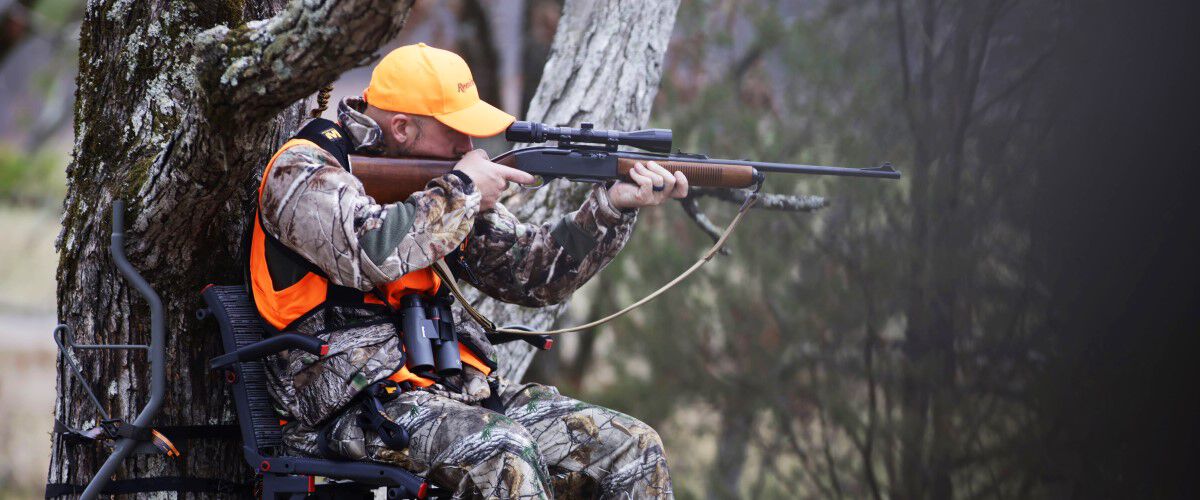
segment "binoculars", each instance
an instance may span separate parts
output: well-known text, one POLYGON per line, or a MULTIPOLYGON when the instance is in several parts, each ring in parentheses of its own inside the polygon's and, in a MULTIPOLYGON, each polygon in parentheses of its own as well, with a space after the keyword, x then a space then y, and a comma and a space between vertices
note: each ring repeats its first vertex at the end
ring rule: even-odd
POLYGON ((450 307, 453 297, 435 298, 423 298, 415 293, 401 298, 401 325, 403 342, 406 353, 405 362, 408 369, 416 375, 425 375, 433 372, 442 377, 452 376, 461 372, 462 366, 458 340, 450 307))

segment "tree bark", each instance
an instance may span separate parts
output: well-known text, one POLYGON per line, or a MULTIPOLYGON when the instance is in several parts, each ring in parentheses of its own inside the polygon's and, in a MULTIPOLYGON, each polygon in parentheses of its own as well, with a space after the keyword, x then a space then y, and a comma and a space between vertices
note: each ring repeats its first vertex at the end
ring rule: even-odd
MULTIPOLYGON (((633 129, 645 127, 661 76, 663 61, 679 4, 677 0, 600 1, 568 0, 565 6, 542 78, 525 119, 553 124, 594 123, 597 128, 633 129)), ((505 203, 522 220, 534 222, 547 221, 577 208, 589 188, 560 181, 530 194, 521 193, 508 198, 505 203)), ((500 325, 522 324, 541 329, 551 326, 565 308, 567 303, 538 309, 526 309, 489 299, 473 290, 468 295, 474 305, 500 325)), ((500 374, 519 382, 532 360, 535 350, 522 341, 501 346, 500 374)))
MULTIPOLYGON (((238 250, 254 185, 269 155, 304 120, 304 98, 351 67, 369 62, 377 47, 397 35, 412 3, 383 0, 310 0, 285 3, 280 0, 213 2, 93 0, 88 5, 81 28, 73 158, 67 170, 68 190, 58 243, 58 320, 74 329, 80 343, 148 343, 148 307, 118 274, 107 251, 113 199, 128 200, 126 250, 130 260, 163 298, 167 317, 168 395, 155 425, 229 424, 235 421, 227 390, 207 369, 207 360, 219 352, 216 329, 192 319, 202 285, 240 281, 238 250)), ((237 442, 207 440, 177 443, 184 455, 175 461, 145 454, 127 460, 117 478, 184 476, 246 483, 249 475, 237 442)), ((77 357, 111 416, 131 419, 148 398, 148 362, 142 352, 88 351, 77 357)), ((55 435, 47 484, 85 485, 108 454, 101 446, 72 444, 55 435)), ((73 428, 93 428, 99 418, 60 358, 55 417, 73 428)), ((219 496, 244 497, 246 492, 231 492, 219 496)))

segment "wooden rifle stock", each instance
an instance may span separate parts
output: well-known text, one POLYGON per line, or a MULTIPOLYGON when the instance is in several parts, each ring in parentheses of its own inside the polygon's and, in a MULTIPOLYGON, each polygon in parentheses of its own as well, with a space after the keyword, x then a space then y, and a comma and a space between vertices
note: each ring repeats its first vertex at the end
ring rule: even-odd
MULTIPOLYGON (((405 200, 413 193, 424 189, 429 181, 452 170, 457 162, 453 160, 418 158, 391 158, 351 155, 352 172, 363 184, 367 194, 375 199, 377 203, 386 204, 405 200)), ((637 162, 655 161, 670 172, 681 171, 688 179, 690 186, 700 187, 746 188, 755 184, 756 169, 747 165, 689 161, 685 158, 671 158, 639 157, 633 155, 617 157, 616 178, 632 182, 629 172, 637 162)), ((504 154, 492 160, 498 163, 517 168, 517 155, 504 154)))
MULTIPOLYGON (((425 189, 429 181, 451 171, 458 161, 429 158, 394 158, 351 155, 352 174, 361 181, 367 194, 375 199, 377 203, 385 204, 403 201, 414 193, 425 189)), ((496 162, 508 165, 515 162, 510 158, 496 158, 496 162)))
POLYGON ((350 160, 352 174, 361 181, 367 194, 375 199, 377 203, 384 204, 393 203, 406 200, 412 193, 423 190, 429 181, 451 171, 457 162, 452 160, 405 158, 392 158, 351 155, 350 160))

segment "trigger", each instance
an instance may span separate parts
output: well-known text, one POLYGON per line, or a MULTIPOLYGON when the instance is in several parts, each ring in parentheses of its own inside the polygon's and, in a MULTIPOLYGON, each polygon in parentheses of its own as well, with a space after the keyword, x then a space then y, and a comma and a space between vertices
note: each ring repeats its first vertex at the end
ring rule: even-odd
POLYGON ((548 182, 546 178, 540 175, 533 175, 538 181, 534 184, 527 185, 523 184, 519 184, 523 190, 535 190, 545 186, 548 182))

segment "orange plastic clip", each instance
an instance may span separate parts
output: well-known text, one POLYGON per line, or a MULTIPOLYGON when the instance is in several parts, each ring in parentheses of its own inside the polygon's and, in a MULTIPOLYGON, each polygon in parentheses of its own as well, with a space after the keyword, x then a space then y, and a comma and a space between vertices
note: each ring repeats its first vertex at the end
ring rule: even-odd
POLYGON ((151 429, 153 444, 170 458, 175 458, 180 456, 181 454, 173 444, 167 437, 156 430, 151 429))

